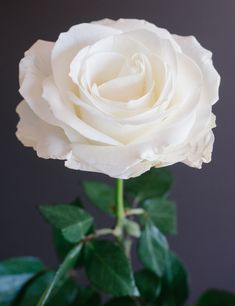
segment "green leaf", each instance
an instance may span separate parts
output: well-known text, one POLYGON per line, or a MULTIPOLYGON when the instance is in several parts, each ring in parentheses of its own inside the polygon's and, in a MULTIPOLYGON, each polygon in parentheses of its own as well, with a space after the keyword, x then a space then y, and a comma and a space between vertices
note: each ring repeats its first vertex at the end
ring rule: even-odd
POLYGON ((229 292, 224 290, 212 289, 210 289, 205 292, 202 295, 199 299, 196 304, 196 306, 235 306, 235 294, 229 292))
POLYGON ((105 304, 104 306, 136 306, 136 304, 132 298, 128 297, 122 297, 120 298, 116 298, 112 299, 105 304))
POLYGON ((156 300, 160 293, 161 289, 161 279, 155 274, 151 271, 146 269, 144 269, 137 272, 135 272, 135 278, 136 284, 141 296, 141 298, 143 298, 145 302, 150 303, 154 302, 156 300))
POLYGON ((84 209, 83 205, 80 199, 81 198, 76 197, 78 198, 76 198, 71 202, 68 204, 71 205, 84 209))
POLYGON ((134 237, 139 238, 141 234, 141 232, 140 227, 138 223, 129 219, 124 219, 124 224, 123 224, 125 229, 129 235, 134 237))
POLYGON ((92 203, 98 208, 101 210, 106 213, 113 214, 115 209, 115 191, 113 187, 107 184, 95 181, 84 181, 83 183, 83 187, 87 196, 92 203))
MULTIPOLYGON (((52 237, 53 235, 53 242, 55 250, 59 260, 62 261, 63 261, 66 256, 71 249, 76 245, 76 243, 72 243, 66 240, 63 235, 61 231, 55 228, 53 228, 52 237)), ((82 204, 79 198, 76 198, 72 203, 71 201, 70 205, 73 205, 83 209, 82 204)), ((86 234, 88 234, 94 230, 92 226, 86 234)), ((79 259, 79 264, 81 264, 79 259)))
POLYGON ((73 306, 100 306, 101 304, 101 298, 98 292, 94 290, 95 289, 89 287, 83 288, 84 287, 79 287, 77 297, 75 303, 74 302, 73 306))
POLYGON ((41 212, 48 222, 56 228, 61 230, 62 234, 66 240, 72 243, 77 243, 83 238, 90 228, 93 222, 93 218, 86 212, 82 209, 72 205, 68 205, 58 204, 60 205, 43 206, 39 207, 41 212))
POLYGON ((45 269, 45 267, 39 259, 31 257, 21 257, 17 258, 13 258, 2 262, 0 262, 0 306, 6 306, 10 305, 15 299, 24 285, 38 273, 45 269))
POLYGON ((156 197, 161 197, 167 193, 170 189, 172 184, 172 177, 169 171, 164 168, 159 169, 153 168, 150 169, 150 170, 141 175, 141 176, 129 179, 125 181, 125 192, 132 194, 133 197, 137 198, 140 202, 146 199, 156 197))
POLYGON ((188 297, 189 293, 189 289, 187 273, 183 265, 175 254, 169 252, 168 257, 166 260, 166 269, 165 273, 162 278, 162 288, 161 295, 159 299, 160 303, 156 305, 166 304, 169 306, 183 306, 188 297))
POLYGON ((166 266, 166 261, 168 254, 168 244, 166 239, 156 227, 151 223, 147 223, 144 230, 141 235, 138 245, 138 251, 140 259, 145 267, 154 272, 159 276, 162 276, 165 270, 166 266))
MULTIPOLYGON (((71 249, 73 249, 76 245, 76 244, 68 242, 63 236, 60 230, 54 229, 53 233, 53 237, 54 245, 58 258, 60 261, 61 262, 63 261, 71 249)), ((76 267, 79 267, 83 265, 83 261, 82 254, 81 252, 77 261, 76 267)), ((89 235, 89 232, 88 233, 89 235)))
POLYGON ((176 234, 177 230, 177 226, 176 207, 175 203, 164 198, 154 198, 146 200, 142 204, 142 206, 146 212, 146 214, 143 218, 150 220, 154 223, 155 226, 159 228, 159 230, 165 234, 176 234))
MULTIPOLYGON (((53 280, 55 276, 55 272, 47 272, 35 278, 25 289, 20 300, 17 304, 19 306, 28 306, 37 305, 37 303, 43 293, 53 280)), ((59 287, 58 291, 55 295, 50 301, 49 306, 67 306, 71 304, 75 299, 77 295, 77 289, 74 283, 69 280, 64 283, 59 287)))
POLYGON ((64 261, 60 266, 55 275, 52 281, 46 290, 43 294, 37 306, 43 306, 55 295, 58 290, 61 283, 66 277, 70 269, 74 267, 76 263, 82 248, 82 244, 79 244, 69 252, 64 261))
POLYGON ((71 243, 66 240, 62 234, 60 230, 56 229, 53 229, 53 240, 55 249, 58 257, 60 261, 63 261, 66 256, 69 252, 75 245, 74 243, 71 243))
POLYGON ((88 277, 90 281, 97 289, 110 294, 114 296, 121 296, 134 295, 138 294, 137 290, 135 286, 134 279, 131 267, 129 262, 122 248, 117 244, 111 241, 101 240, 94 240, 86 244, 85 251, 85 266, 88 277))

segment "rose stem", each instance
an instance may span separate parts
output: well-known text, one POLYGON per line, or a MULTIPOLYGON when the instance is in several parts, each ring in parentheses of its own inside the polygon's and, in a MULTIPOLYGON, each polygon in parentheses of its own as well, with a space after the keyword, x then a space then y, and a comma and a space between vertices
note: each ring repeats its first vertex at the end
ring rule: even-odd
POLYGON ((116 207, 116 225, 115 230, 121 241, 122 235, 122 231, 123 221, 125 214, 124 209, 123 190, 123 184, 124 186, 123 180, 118 178, 117 180, 116 178, 116 197, 115 201, 116 207))

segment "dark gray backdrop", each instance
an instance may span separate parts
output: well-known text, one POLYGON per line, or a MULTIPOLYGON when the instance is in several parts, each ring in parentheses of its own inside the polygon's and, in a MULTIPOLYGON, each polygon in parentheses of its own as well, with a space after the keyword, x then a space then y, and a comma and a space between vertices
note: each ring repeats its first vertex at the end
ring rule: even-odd
POLYGON ((108 17, 112 18, 127 17, 144 18, 177 34, 186 35, 194 34, 203 45, 214 52, 214 62, 222 77, 220 101, 214 108, 217 118, 216 139, 212 163, 204 166, 202 170, 197 170, 181 165, 172 166, 175 177, 175 182, 172 196, 178 203, 179 235, 171 240, 172 247, 184 260, 190 271, 193 297, 207 287, 220 287, 235 290, 235 232, 234 169, 235 155, 234 151, 235 105, 234 83, 235 59, 235 0, 229 0, 124 0, 75 0, 31 0, 0 2, 0 21, 1 43, 0 54, 1 114, 0 119, 1 173, 0 237, 0 259, 21 255, 33 255, 42 257, 49 265, 56 262, 51 244, 49 228, 39 216, 36 208, 38 204, 68 201, 80 193, 79 180, 84 177, 95 177, 101 180, 106 179, 104 176, 72 171, 65 168, 62 162, 38 159, 33 151, 22 146, 14 136, 17 119, 15 108, 20 99, 18 92, 18 63, 23 54, 38 38, 55 41, 60 32, 67 30, 72 24, 108 17))

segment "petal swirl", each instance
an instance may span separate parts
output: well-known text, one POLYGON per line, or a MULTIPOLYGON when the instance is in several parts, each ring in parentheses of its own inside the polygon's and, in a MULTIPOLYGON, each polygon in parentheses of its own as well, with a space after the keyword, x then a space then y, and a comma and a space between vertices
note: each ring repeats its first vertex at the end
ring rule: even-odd
POLYGON ((26 53, 20 64, 20 92, 24 99, 17 108, 20 119, 17 129, 17 137, 26 146, 33 147, 39 156, 45 158, 64 159, 66 166, 73 169, 97 172, 124 179, 140 175, 152 167, 164 167, 181 161, 190 166, 200 168, 202 164, 210 161, 214 140, 215 117, 212 112, 212 106, 218 99, 220 77, 213 65, 211 52, 202 47, 194 36, 184 37, 175 35, 144 20, 130 19, 122 19, 116 20, 104 19, 95 22, 76 25, 58 37, 56 42, 37 41, 26 53))

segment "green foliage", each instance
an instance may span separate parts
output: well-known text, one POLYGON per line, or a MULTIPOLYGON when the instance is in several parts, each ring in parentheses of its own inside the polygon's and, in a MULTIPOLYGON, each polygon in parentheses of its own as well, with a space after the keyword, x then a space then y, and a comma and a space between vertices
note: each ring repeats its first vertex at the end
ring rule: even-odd
POLYGON ((79 287, 78 290, 78 292, 76 300, 73 305, 74 306, 100 306, 101 304, 101 297, 98 292, 93 289, 94 288, 86 287, 79 287))
POLYGON ((143 202, 142 205, 143 208, 146 212, 144 219, 146 221, 152 221, 153 223, 162 233, 167 234, 176 234, 177 230, 176 209, 175 203, 165 198, 152 198, 143 202))
POLYGON ((162 278, 162 287, 161 294, 159 300, 159 305, 163 305, 172 306, 183 306, 188 297, 189 289, 187 273, 183 265, 177 256, 171 252, 169 252, 165 262, 166 266, 165 272, 162 278))
POLYGON ((137 294, 137 290, 135 286, 134 279, 131 268, 130 264, 122 248, 118 244, 111 241, 105 240, 94 240, 87 243, 85 247, 85 265, 87 274, 90 281, 93 286, 98 290, 108 293, 112 294, 114 296, 125 296, 129 295, 132 296, 137 294))
MULTIPOLYGON (((153 169, 139 177, 125 181, 125 189, 128 199, 132 199, 127 210, 122 207, 115 207, 115 190, 107 184, 93 181, 85 181, 83 185, 86 194, 91 202, 105 213, 116 216, 116 222, 112 229, 102 228, 96 231, 93 221, 93 217, 85 211, 79 198, 69 204, 63 205, 41 206, 40 211, 45 218, 53 227, 53 240, 56 251, 61 263, 57 272, 49 271, 38 259, 30 257, 14 258, 0 263, 0 306, 134 306, 140 305, 165 306, 184 306, 189 294, 188 277, 185 269, 179 258, 170 251, 165 234, 176 234, 176 204, 166 198, 172 183, 171 174, 165 169, 153 169), (131 266, 130 259, 126 254, 132 254, 131 248, 136 245, 140 261, 143 266, 140 271, 134 273, 131 266), (78 284, 80 269, 85 269, 89 283, 86 288, 78 284), (111 295, 109 301, 103 304, 102 299, 102 293, 107 293, 111 295), (117 218, 116 214, 117 208, 121 208, 122 214, 117 218), (106 235, 112 235, 111 239, 106 240, 100 237, 106 235), (133 243, 133 239, 137 239, 137 244, 133 243)), ((225 291, 213 289, 205 292, 197 301, 196 306, 235 306, 235 295, 225 291)))
MULTIPOLYGON (((53 280, 55 276, 55 272, 47 272, 40 275, 33 280, 25 289, 22 293, 22 297, 17 305, 22 306, 28 306, 37 305, 38 301, 43 293, 53 280)), ((74 302, 78 292, 78 290, 74 282, 68 280, 59 284, 59 289, 51 299, 47 305, 54 306, 67 306, 74 302)))
POLYGON ((169 247, 166 239, 160 231, 151 223, 147 223, 141 235, 138 246, 138 251, 140 259, 145 267, 154 272, 159 276, 162 276, 165 270, 166 266, 166 259, 167 261, 169 247))
POLYGON ((95 181, 84 181, 83 183, 83 187, 87 196, 92 203, 98 208, 104 212, 110 214, 114 214, 115 208, 115 190, 110 185, 103 183, 95 181))
MULTIPOLYGON (((58 228, 53 228, 52 231, 52 235, 54 247, 59 260, 62 261, 63 261, 66 256, 71 249, 75 246, 75 243, 72 243, 66 240, 63 235, 61 231, 62 230, 56 229, 58 228)), ((80 208, 84 208, 83 207, 81 200, 78 198, 75 199, 75 200, 68 204, 68 205, 72 205, 80 208)))
POLYGON ((68 205, 58 204, 60 205, 40 206, 40 210, 42 214, 48 222, 56 228, 61 230, 63 237, 69 242, 74 243, 78 242, 83 238, 90 228, 93 222, 93 218, 86 212, 82 209, 78 207, 72 205, 68 205))
POLYGON ((39 259, 31 257, 21 257, 17 258, 13 258, 0 263, 0 306, 6 306, 11 305, 25 284, 30 280, 38 273, 44 270, 46 268, 39 259))
POLYGON ((146 269, 143 269, 135 273, 135 279, 137 287, 140 293, 141 299, 143 299, 145 303, 150 303, 155 302, 159 295, 161 291, 161 278, 159 277, 151 271, 146 269))
POLYGON ((196 306, 235 306, 235 294, 229 292, 224 290, 214 289, 210 289, 203 293, 201 297, 199 299, 196 304, 196 306))
POLYGON ((128 297, 122 297, 120 298, 116 298, 112 299, 105 304, 104 306, 136 306, 136 304, 132 298, 128 297))
POLYGON ((60 287, 60 283, 64 281, 65 280, 68 273, 75 265, 79 255, 81 251, 82 246, 80 244, 70 251, 63 262, 60 266, 55 275, 52 281, 46 290, 43 294, 38 304, 38 306, 44 306, 58 291, 60 287))
POLYGON ((140 202, 146 199, 156 197, 161 197, 166 194, 170 190, 172 183, 172 177, 170 173, 167 169, 163 168, 160 169, 152 168, 147 172, 138 177, 129 179, 125 181, 125 192, 129 193, 130 194, 140 202))
POLYGON ((56 229, 53 229, 53 241, 55 250, 57 254, 59 260, 62 262, 68 253, 75 245, 74 243, 71 243, 66 240, 62 234, 60 230, 56 229))

